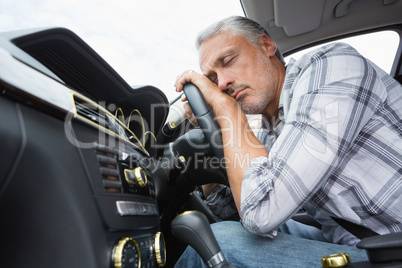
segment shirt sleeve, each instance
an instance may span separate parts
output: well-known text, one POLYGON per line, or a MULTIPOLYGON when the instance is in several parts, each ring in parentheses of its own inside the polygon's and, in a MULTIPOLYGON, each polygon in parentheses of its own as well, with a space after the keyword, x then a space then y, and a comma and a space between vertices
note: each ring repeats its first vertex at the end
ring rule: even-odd
MULTIPOLYGON (((379 96, 370 91, 375 82, 375 74, 371 70, 366 61, 352 49, 343 49, 323 55, 325 51, 313 55, 306 66, 291 81, 289 104, 286 114, 286 122, 281 133, 269 153, 269 157, 261 157, 254 159, 248 168, 243 178, 241 194, 241 204, 242 224, 250 232, 261 236, 276 237, 276 228, 289 219, 295 213, 319 190, 333 172, 364 125, 371 117, 376 106, 383 96, 379 96)), ((322 200, 322 206, 326 200, 322 200)))

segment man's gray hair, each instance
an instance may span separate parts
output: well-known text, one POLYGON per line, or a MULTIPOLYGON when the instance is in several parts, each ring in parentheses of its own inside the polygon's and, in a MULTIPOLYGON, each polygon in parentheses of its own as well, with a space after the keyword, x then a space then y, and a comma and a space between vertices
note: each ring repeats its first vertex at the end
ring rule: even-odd
MULTIPOLYGON (((258 23, 250 19, 240 16, 231 16, 215 23, 210 26, 201 32, 199 34, 196 40, 196 47, 198 51, 203 42, 207 39, 216 34, 230 30, 233 34, 242 36, 248 39, 249 42, 258 45, 260 36, 264 34, 269 35, 265 28, 258 23)), ((285 65, 284 59, 280 51, 276 48, 276 55, 281 62, 285 65)))

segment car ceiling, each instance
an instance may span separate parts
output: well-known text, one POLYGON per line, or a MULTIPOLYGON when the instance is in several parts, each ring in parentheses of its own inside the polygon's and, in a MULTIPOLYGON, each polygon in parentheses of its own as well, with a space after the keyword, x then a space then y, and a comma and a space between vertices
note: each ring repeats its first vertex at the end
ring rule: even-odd
POLYGON ((304 46, 333 38, 339 36, 347 35, 376 28, 402 24, 402 0, 240 0, 246 17, 254 20, 263 25, 284 55, 304 46))

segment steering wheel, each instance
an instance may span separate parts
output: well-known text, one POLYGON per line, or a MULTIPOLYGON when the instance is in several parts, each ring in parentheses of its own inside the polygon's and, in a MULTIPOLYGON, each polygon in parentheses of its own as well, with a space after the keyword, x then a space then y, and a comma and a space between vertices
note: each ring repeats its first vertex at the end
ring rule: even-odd
MULTIPOLYGON (((204 97, 200 91, 193 83, 188 83, 183 87, 183 91, 194 114, 202 132, 206 140, 209 144, 211 150, 215 157, 217 157, 221 163, 223 163, 224 157, 222 139, 221 130, 218 124, 215 120, 215 116, 205 101, 204 97)), ((221 169, 224 174, 225 179, 224 184, 229 185, 226 172, 226 168, 221 165, 221 169)))

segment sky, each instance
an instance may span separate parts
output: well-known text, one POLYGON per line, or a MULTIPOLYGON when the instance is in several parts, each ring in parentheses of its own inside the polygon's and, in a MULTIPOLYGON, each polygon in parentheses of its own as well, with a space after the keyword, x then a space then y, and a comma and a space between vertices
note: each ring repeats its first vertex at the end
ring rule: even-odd
POLYGON ((162 90, 170 100, 177 96, 173 86, 177 76, 187 69, 199 71, 198 62, 198 54, 195 48, 195 40, 197 33, 219 19, 233 15, 244 15, 239 0, 114 0, 0 0, 0 32, 40 27, 64 27, 73 31, 87 43, 99 54, 131 85, 153 85, 162 90))
MULTIPOLYGON (((96 51, 131 85, 153 85, 162 90, 167 96, 170 101, 179 95, 174 90, 174 84, 176 77, 184 71, 190 69, 199 71, 198 54, 195 48, 195 39, 199 31, 216 21, 232 15, 244 15, 239 0, 92 0, 0 0, 0 32, 40 27, 64 27, 73 31, 92 47, 96 51)), ((390 42, 389 34, 393 34, 395 40, 400 40, 396 33, 389 33, 385 35, 378 36, 374 39, 364 39, 351 43, 364 55, 376 63, 388 72, 394 55, 388 51, 396 51, 397 42, 390 42), (386 53, 378 53, 378 47, 382 48, 386 53), (363 43, 364 48, 360 47, 363 43)))

